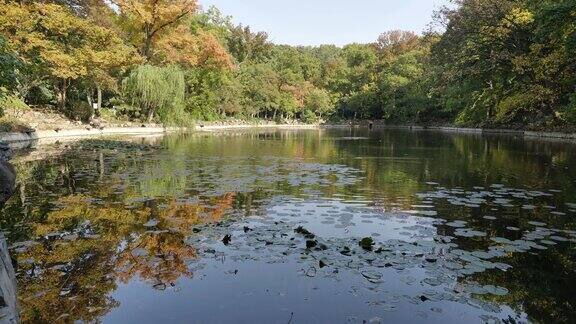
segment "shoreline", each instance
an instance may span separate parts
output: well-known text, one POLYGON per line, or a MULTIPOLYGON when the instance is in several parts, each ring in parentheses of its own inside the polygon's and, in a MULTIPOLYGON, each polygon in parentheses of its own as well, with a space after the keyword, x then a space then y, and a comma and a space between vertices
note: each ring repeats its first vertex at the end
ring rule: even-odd
POLYGON ((174 127, 115 127, 100 129, 93 128, 89 129, 81 128, 61 130, 43 130, 25 133, 23 132, 8 132, 0 133, 0 163, 5 163, 10 161, 14 152, 40 145, 52 144, 52 143, 73 141, 88 138, 92 138, 114 136, 140 136, 144 137, 153 136, 161 136, 172 133, 206 133, 230 130, 253 129, 320 129, 320 125, 314 124, 239 124, 235 125, 197 125, 193 127, 184 128, 174 127))
MULTIPOLYGON (((473 128, 467 128, 444 126, 424 126, 384 125, 375 124, 373 129, 399 129, 415 131, 436 131, 450 133, 452 133, 486 135, 513 135, 520 136, 524 138, 553 139, 558 139, 570 141, 576 141, 576 133, 549 132, 533 131, 506 129, 495 129, 473 128)), ((363 124, 361 125, 348 125, 342 124, 340 125, 337 124, 333 125, 322 125, 323 128, 367 128, 368 126, 363 124)))
POLYGON ((116 127, 100 129, 69 129, 56 131, 54 130, 43 130, 26 133, 18 132, 0 133, 0 142, 10 143, 25 142, 51 139, 68 138, 72 139, 77 138, 83 138, 96 136, 119 135, 148 135, 181 132, 209 132, 222 130, 243 129, 255 128, 262 129, 266 128, 287 129, 314 129, 319 128, 319 125, 311 124, 280 124, 276 125, 270 124, 242 124, 238 125, 216 125, 196 126, 188 128, 168 127, 116 127))
MULTIPOLYGON (((180 132, 213 132, 226 130, 245 129, 324 129, 359 128, 367 128, 368 126, 364 124, 325 124, 321 125, 317 124, 240 124, 236 125, 199 125, 189 128, 167 127, 116 127, 100 129, 69 129, 56 131, 54 130, 43 130, 26 133, 20 132, 0 133, 0 143, 4 143, 10 146, 18 146, 18 143, 33 142, 52 140, 67 139, 71 140, 85 138, 101 136, 122 135, 156 135, 180 132)), ((373 129, 400 129, 414 131, 437 131, 449 133, 488 135, 512 135, 519 136, 523 138, 540 139, 552 139, 570 141, 576 141, 576 133, 547 132, 503 129, 466 128, 442 126, 422 126, 388 125, 375 124, 373 129)))

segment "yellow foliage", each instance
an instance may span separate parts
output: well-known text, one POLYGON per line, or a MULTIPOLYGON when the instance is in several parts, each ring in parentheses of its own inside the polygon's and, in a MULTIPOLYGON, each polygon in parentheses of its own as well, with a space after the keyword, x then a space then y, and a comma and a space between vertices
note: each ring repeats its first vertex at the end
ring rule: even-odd
POLYGON ((166 64, 180 64, 186 66, 232 67, 232 59, 214 35, 203 32, 194 35, 187 24, 190 17, 197 9, 197 4, 195 0, 158 1, 150 0, 129 1, 125 0, 118 0, 114 3, 119 6, 123 19, 123 26, 132 44, 139 49, 141 54, 149 61, 166 64))
POLYGON ((115 82, 111 75, 118 70, 125 69, 141 61, 133 49, 123 44, 122 40, 111 30, 96 25, 90 21, 76 16, 64 7, 55 4, 35 3, 24 4, 6 3, 0 7, 0 34, 6 37, 11 47, 18 53, 21 60, 25 62, 38 64, 40 69, 39 73, 59 79, 75 79, 88 76, 92 77, 94 82, 99 83, 104 87, 115 88, 115 82))
POLYGON ((533 13, 526 9, 514 8, 508 14, 505 19, 504 25, 509 27, 518 26, 525 26, 530 24, 534 21, 534 17, 533 13))
POLYGON ((141 54, 150 60, 158 54, 158 44, 161 39, 169 35, 174 36, 173 32, 179 28, 183 23, 184 19, 194 12, 197 8, 196 0, 176 0, 172 1, 166 0, 116 0, 114 2, 120 10, 124 26, 134 46, 140 49, 141 54))

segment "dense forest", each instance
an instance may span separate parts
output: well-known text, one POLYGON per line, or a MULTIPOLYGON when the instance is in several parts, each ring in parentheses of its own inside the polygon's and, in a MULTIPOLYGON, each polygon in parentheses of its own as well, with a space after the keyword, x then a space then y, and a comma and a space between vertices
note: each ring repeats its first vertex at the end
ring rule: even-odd
POLYGON ((408 31, 387 31, 371 44, 352 44, 342 47, 330 45, 299 47, 272 44, 265 32, 255 32, 248 26, 236 25, 214 7, 202 9, 195 0, 111 0, 4 1, 0 3, 0 117, 7 119, 30 107, 48 107, 73 119, 90 120, 97 110, 100 115, 161 122, 167 125, 185 125, 196 120, 214 120, 227 118, 283 120, 299 119, 305 122, 363 119, 382 120, 394 124, 449 124, 485 127, 508 127, 573 130, 576 120, 576 0, 459 0, 435 13, 433 28, 421 35, 408 31))

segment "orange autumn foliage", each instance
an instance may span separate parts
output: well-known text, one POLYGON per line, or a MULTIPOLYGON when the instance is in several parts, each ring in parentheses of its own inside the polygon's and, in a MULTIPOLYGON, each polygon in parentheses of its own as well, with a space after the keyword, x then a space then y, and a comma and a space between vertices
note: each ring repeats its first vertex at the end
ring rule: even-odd
POLYGON ((231 59, 227 52, 213 35, 202 32, 196 34, 192 33, 187 23, 198 7, 196 0, 177 0, 173 1, 163 0, 115 0, 114 2, 118 7, 124 22, 123 27, 132 44, 137 47, 142 55, 150 62, 169 64, 175 63, 186 66, 208 65, 212 67, 232 67, 231 59))

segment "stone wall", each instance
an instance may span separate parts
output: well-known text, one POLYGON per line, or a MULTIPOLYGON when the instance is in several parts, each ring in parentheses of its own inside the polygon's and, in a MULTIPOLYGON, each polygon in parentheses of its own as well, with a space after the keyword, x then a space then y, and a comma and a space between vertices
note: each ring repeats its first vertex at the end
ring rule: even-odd
POLYGON ((18 311, 19 309, 17 297, 17 288, 15 274, 9 254, 7 245, 3 233, 0 233, 0 323, 19 323, 19 318, 18 311))

